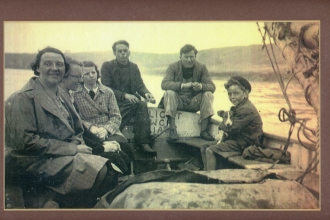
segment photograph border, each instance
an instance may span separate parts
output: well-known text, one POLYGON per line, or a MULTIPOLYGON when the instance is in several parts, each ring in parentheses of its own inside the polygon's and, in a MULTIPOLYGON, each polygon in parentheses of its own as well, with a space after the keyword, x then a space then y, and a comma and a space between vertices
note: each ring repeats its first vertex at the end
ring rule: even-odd
MULTIPOLYGON (((320 76, 321 100, 321 141, 321 156, 321 211, 305 210, 301 211, 279 210, 251 210, 214 211, 202 210, 198 211, 182 210, 153 211, 127 210, 57 210, 53 211, 33 210, 4 210, 4 200, 0 202, 2 209, 0 215, 4 219, 101 219, 105 218, 118 219, 223 219, 299 219, 330 219, 329 181, 330 177, 329 161, 330 149, 326 147, 330 140, 327 127, 330 123, 329 118, 325 111, 330 108, 329 91, 330 77, 326 75, 330 62, 326 59, 330 50, 330 24, 329 20, 330 2, 318 0, 312 1, 302 0, 298 1, 294 0, 289 2, 280 0, 276 1, 264 0, 241 1, 207 0, 180 0, 173 2, 164 2, 148 0, 143 1, 125 0, 115 3, 105 0, 94 1, 86 0, 65 1, 61 0, 53 1, 43 1, 39 0, 31 2, 20 0, 12 1, 4 0, 0 2, 1 31, 1 46, 2 73, 0 78, 3 86, 4 78, 4 33, 4 21, 213 21, 252 21, 319 20, 321 25, 320 52, 321 71, 324 70, 324 75, 320 76)), ((4 179, 4 161, 2 167, 1 178, 4 179)), ((0 138, 4 143, 4 135, 2 131, 0 138)), ((3 88, 0 94, 3 100, 4 94, 3 88)), ((4 125, 4 120, 1 116, 0 121, 4 125)), ((4 190, 2 190, 1 194, 4 199, 4 190)), ((0 187, 4 188, 2 180, 0 187)), ((3 159, 3 150, 0 154, 3 159)))

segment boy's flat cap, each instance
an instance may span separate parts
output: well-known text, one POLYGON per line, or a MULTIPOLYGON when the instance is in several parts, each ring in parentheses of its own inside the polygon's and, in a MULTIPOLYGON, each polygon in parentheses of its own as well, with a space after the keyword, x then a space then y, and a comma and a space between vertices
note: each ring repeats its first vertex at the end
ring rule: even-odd
POLYGON ((248 80, 241 76, 235 76, 231 77, 231 78, 236 80, 250 92, 251 92, 252 88, 251 85, 248 80))

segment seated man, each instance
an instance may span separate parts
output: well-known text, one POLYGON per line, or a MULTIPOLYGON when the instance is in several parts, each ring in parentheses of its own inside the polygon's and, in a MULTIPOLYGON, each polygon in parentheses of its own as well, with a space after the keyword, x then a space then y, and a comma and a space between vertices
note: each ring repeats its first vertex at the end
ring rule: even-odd
POLYGON ((170 133, 168 139, 170 141, 175 141, 179 138, 176 130, 175 119, 177 110, 193 112, 200 111, 201 129, 200 136, 201 138, 212 142, 214 139, 208 132, 210 122, 210 118, 214 115, 213 104, 213 93, 215 90, 215 86, 211 78, 205 65, 200 63, 195 60, 197 52, 198 52, 194 46, 187 44, 180 49, 180 56, 181 60, 170 65, 167 70, 161 85, 162 89, 166 91, 159 105, 159 108, 165 108, 165 115, 167 116, 170 128, 170 133))
POLYGON ((92 155, 92 149, 84 144, 82 137, 83 130, 81 121, 72 104, 64 99, 61 91, 58 86, 64 75, 68 70, 63 53, 55 48, 47 47, 37 54, 35 62, 31 67, 37 77, 32 77, 21 90, 11 95, 5 102, 5 139, 6 147, 16 160, 17 172, 21 173, 23 180, 21 180, 23 184, 31 183, 34 189, 38 188, 35 184, 51 189, 55 192, 55 196, 46 201, 45 206, 52 200, 56 201, 62 207, 75 207, 76 202, 82 203, 85 200, 91 200, 96 203, 96 197, 102 195, 117 183, 115 175, 111 166, 108 166, 107 159, 96 155, 92 155), (73 197, 72 203, 62 197, 68 198, 73 197))
POLYGON ((139 147, 146 152, 155 153, 155 152, 150 146, 151 141, 150 120, 147 105, 146 103, 140 100, 140 96, 144 97, 148 102, 155 103, 155 99, 145 86, 140 73, 139 69, 137 65, 129 61, 130 50, 129 49, 129 42, 122 40, 114 43, 112 47, 113 53, 116 57, 115 60, 104 62, 101 69, 101 80, 102 84, 112 89, 115 95, 120 111, 122 118, 122 122, 120 126, 121 131, 129 122, 133 117, 134 119, 133 131, 135 141, 139 147))
MULTIPOLYGON (((103 139, 99 138, 88 129, 84 128, 83 138, 88 147, 92 147, 92 152, 93 154, 102 156, 107 158, 112 165, 118 166, 119 170, 123 172, 130 172, 129 168, 131 160, 131 158, 120 149, 125 149, 129 151, 128 153, 131 153, 126 139, 121 138, 121 142, 119 139, 120 144, 116 140, 111 140, 105 141, 103 137, 103 139)), ((67 101, 74 103, 73 92, 79 88, 83 82, 83 63, 70 57, 66 57, 67 61, 66 61, 70 68, 68 72, 64 74, 63 80, 60 82, 59 86, 63 91, 64 98, 67 98, 67 101)), ((111 137, 115 139, 115 135, 111 137)))
POLYGON ((91 61, 83 61, 83 83, 74 94, 74 103, 79 114, 82 120, 82 122, 85 128, 84 138, 87 144, 93 146, 93 153, 109 158, 110 160, 118 163, 120 158, 117 157, 122 156, 126 162, 120 161, 121 168, 125 169, 126 172, 130 161, 125 154, 127 154, 132 160, 134 156, 132 148, 119 129, 121 121, 120 113, 114 94, 112 90, 102 85, 98 82, 99 72, 96 65, 91 61), (120 155, 116 154, 113 154, 114 150, 120 152, 120 155), (103 146, 101 146, 97 143, 103 142, 103 146), (124 155, 121 150, 125 153, 124 155), (120 143, 120 147, 118 147, 120 143))

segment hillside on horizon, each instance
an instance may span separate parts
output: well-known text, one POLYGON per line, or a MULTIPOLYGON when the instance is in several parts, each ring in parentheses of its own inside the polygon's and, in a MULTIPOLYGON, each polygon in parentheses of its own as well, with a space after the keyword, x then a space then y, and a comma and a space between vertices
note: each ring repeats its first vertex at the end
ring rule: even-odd
MULTIPOLYGON (((208 49, 199 51, 196 58, 198 62, 204 63, 207 67, 212 77, 225 77, 232 74, 244 74, 249 75, 253 78, 257 77, 251 75, 264 75, 265 80, 267 80, 268 76, 272 75, 273 71, 265 48, 262 51, 262 45, 251 45, 249 46, 243 46, 219 48, 208 49)), ((179 52, 175 54, 159 54, 139 52, 131 51, 130 60, 138 65, 143 75, 143 71, 154 74, 164 74, 169 64, 170 64, 179 60, 179 52)), ((36 54, 20 53, 22 54, 12 53, 5 53, 5 68, 18 69, 30 69, 30 64, 35 58, 36 54)), ((91 60, 96 63, 100 70, 103 62, 111 60, 115 58, 112 51, 103 51, 101 52, 91 52, 69 53, 64 54, 81 61, 86 60, 91 60)), ((277 47, 273 47, 277 62, 281 69, 285 69, 285 60, 281 57, 281 53, 277 47)))

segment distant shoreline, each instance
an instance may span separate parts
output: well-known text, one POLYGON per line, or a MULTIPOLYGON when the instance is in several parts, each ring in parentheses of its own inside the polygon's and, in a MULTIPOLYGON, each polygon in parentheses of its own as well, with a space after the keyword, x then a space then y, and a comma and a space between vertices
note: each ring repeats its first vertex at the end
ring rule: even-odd
MULTIPOLYGON (((238 75, 242 76, 246 78, 250 81, 257 82, 276 82, 277 80, 276 76, 275 76, 274 72, 266 71, 268 72, 246 71, 234 71, 220 72, 216 72, 210 71, 209 73, 214 80, 226 80, 230 78, 231 76, 238 75)), ((161 71, 159 68, 152 69, 154 68, 146 68, 141 71, 142 76, 143 75, 148 75, 163 76, 166 71, 163 67, 161 71)), ((17 69, 18 70, 30 70, 32 71, 30 67, 28 68, 4 68, 13 70, 17 69)), ((282 78, 285 82, 289 79, 289 75, 282 74, 282 78)), ((296 83, 296 80, 292 80, 291 84, 292 83, 296 83)))

